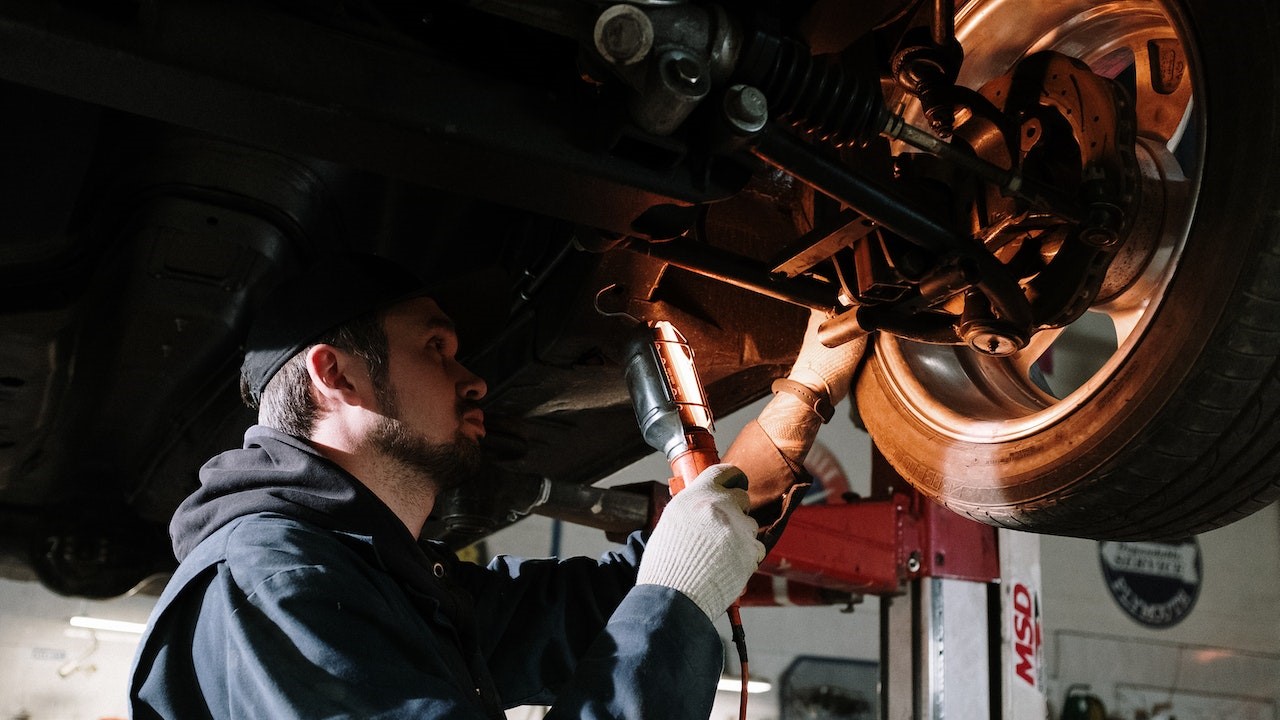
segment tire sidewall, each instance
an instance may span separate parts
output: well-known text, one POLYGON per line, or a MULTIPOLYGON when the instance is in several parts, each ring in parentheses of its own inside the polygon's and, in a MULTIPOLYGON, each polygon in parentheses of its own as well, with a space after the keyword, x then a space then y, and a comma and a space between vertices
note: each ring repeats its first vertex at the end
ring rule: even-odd
POLYGON ((1192 0, 1175 9, 1197 54, 1190 69, 1205 121, 1201 137, 1203 164, 1190 230, 1179 264, 1142 337, 1117 370, 1084 405, 1043 431, 1016 440, 986 443, 962 441, 938 433, 914 416, 897 394, 883 358, 883 345, 898 341, 882 336, 856 387, 859 409, 875 444, 897 471, 924 493, 962 511, 987 515, 1006 509, 1025 510, 1030 503, 1052 503, 1082 492, 1110 467, 1127 464, 1143 436, 1157 432, 1179 406, 1178 397, 1188 379, 1203 369, 1205 351, 1214 341, 1251 258, 1271 242, 1276 232, 1275 214, 1268 200, 1280 192, 1275 169, 1263 151, 1279 146, 1280 109, 1275 95, 1241 77, 1246 66, 1250 78, 1280 78, 1280 52, 1264 30, 1275 25, 1275 7, 1192 0))

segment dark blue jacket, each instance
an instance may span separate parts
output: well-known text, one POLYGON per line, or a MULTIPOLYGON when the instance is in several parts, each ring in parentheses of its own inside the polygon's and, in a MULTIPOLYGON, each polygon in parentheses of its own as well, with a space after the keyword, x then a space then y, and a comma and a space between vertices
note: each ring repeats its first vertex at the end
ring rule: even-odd
POLYGON ((642 541, 637 537, 602 560, 495 560, 487 569, 459 561, 443 545, 416 542, 391 511, 360 483, 298 439, 258 426, 246 433, 245 448, 214 457, 201 471, 201 488, 178 509, 171 528, 181 565, 157 604, 135 659, 129 692, 133 717, 392 718, 502 718, 501 707, 554 703, 550 718, 707 718, 722 660, 719 635, 703 613, 683 594, 657 586, 633 587, 642 541))

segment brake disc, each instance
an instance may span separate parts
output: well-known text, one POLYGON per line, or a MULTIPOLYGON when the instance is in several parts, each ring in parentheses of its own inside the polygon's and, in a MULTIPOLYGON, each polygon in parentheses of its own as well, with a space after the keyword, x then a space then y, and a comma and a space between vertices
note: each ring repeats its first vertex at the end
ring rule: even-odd
POLYGON ((990 81, 978 91, 1004 116, 995 120, 973 112, 956 127, 955 136, 969 144, 980 158, 1003 167, 1012 163, 1020 175, 1072 195, 1084 211, 1084 222, 1072 223, 1021 198, 1009 197, 992 187, 974 200, 981 242, 1017 275, 1032 305, 1035 330, 1064 326, 1079 318, 1095 300, 1110 264, 1130 231, 1141 180, 1135 155, 1136 121, 1133 103, 1120 82, 1094 74, 1083 62, 1048 50, 1025 57, 1007 73, 990 81))

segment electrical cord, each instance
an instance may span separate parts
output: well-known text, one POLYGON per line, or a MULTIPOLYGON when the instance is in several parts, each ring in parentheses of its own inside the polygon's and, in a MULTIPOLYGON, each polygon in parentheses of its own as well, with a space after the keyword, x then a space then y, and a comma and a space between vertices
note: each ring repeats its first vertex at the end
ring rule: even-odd
POLYGON ((740 695, 739 720, 746 720, 747 714, 749 676, 749 664, 745 633, 741 618, 739 605, 735 602, 727 611, 731 629, 731 638, 736 648, 739 659, 741 680, 740 695))

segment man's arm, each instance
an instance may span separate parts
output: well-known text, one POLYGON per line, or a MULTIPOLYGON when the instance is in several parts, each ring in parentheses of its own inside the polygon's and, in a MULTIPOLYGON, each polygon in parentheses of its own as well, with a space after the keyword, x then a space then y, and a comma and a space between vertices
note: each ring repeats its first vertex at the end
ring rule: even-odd
POLYGON ((619 552, 610 554, 599 564, 588 559, 517 561, 500 558, 489 570, 464 565, 460 569, 464 582, 476 596, 482 645, 502 697, 510 704, 542 704, 582 695, 579 683, 600 673, 622 672, 610 682, 621 690, 614 694, 617 701, 667 702, 671 697, 668 683, 637 688, 627 677, 638 661, 651 668, 637 677, 654 677, 658 666, 700 668, 684 675, 704 678, 701 690, 713 686, 720 669, 722 647, 710 620, 725 612, 763 556, 763 548, 753 537, 758 526, 745 514, 747 492, 727 487, 740 481, 742 472, 725 464, 708 469, 667 507, 640 560, 643 542, 636 533, 619 552))
MULTIPOLYGON (((829 420, 834 409, 849 395, 852 379, 862 359, 868 339, 863 337, 834 348, 823 347, 817 336, 818 328, 827 316, 821 312, 812 311, 800 352, 787 378, 774 386, 775 394, 756 419, 747 425, 724 454, 725 461, 740 467, 749 478, 752 514, 766 530, 776 523, 780 533, 781 523, 798 502, 804 486, 796 493, 797 483, 808 481, 803 469, 803 463, 822 425, 829 420)), ((768 539, 776 540, 776 532, 768 539)))
POLYGON ((570 718, 601 718, 705 720, 711 712, 723 660, 721 637, 703 611, 682 592, 660 585, 644 583, 629 593, 582 659, 572 681, 559 694, 548 718, 559 720, 570 718))
POLYGON ((458 579, 474 598, 480 650, 489 663, 501 696, 509 704, 550 704, 557 691, 568 683, 580 661, 634 585, 645 538, 636 532, 619 549, 600 558, 532 559, 499 556, 486 568, 459 562, 455 568, 458 579))

